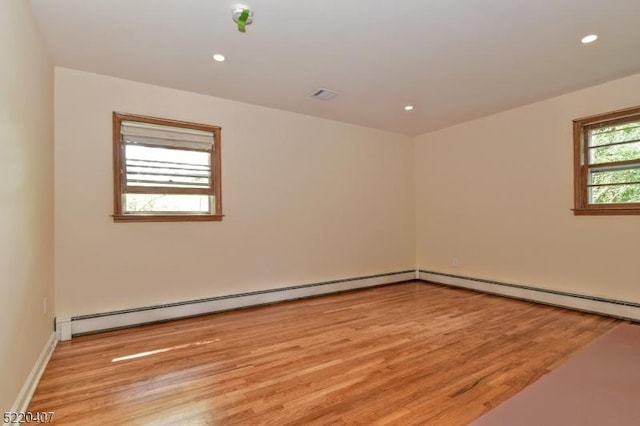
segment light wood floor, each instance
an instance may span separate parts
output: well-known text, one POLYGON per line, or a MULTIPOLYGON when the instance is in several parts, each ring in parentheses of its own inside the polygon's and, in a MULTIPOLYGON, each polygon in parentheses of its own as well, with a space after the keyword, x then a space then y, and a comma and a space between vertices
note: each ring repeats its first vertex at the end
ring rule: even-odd
POLYGON ((524 388, 578 350, 617 325, 619 320, 439 286, 413 282, 388 286, 76 338, 58 345, 32 400, 29 411, 55 411, 54 424, 87 425, 228 425, 422 424, 465 425, 524 388))

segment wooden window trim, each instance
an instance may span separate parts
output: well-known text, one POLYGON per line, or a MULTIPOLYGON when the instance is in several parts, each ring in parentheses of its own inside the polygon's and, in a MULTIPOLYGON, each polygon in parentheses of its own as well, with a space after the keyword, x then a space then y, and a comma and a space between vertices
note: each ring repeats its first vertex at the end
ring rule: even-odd
MULTIPOLYGON (((574 148, 574 210, 574 215, 640 215, 640 203, 604 204, 590 204, 588 194, 588 176, 589 168, 598 168, 596 164, 588 165, 589 148, 586 140, 587 134, 584 128, 592 128, 596 125, 600 124, 608 126, 631 121, 635 119, 640 120, 640 106, 586 117, 573 120, 574 148)), ((627 161, 624 163, 635 164, 640 164, 640 159, 627 161)))
MULTIPOLYGON (((221 128, 217 126, 125 113, 114 112, 112 116, 113 148, 113 167, 114 209, 113 218, 114 222, 182 222, 221 221, 224 216, 222 212, 221 179, 221 128), (214 137, 212 159, 212 169, 211 178, 213 182, 210 189, 194 188, 185 188, 178 191, 170 190, 172 193, 212 195, 215 199, 215 210, 212 214, 192 213, 164 214, 146 214, 142 213, 128 214, 123 214, 122 195, 127 192, 141 192, 139 188, 127 188, 123 173, 123 162, 122 145, 120 130, 122 121, 131 121, 213 132, 214 137)), ((160 192, 154 186, 143 192, 149 193, 160 192)))
POLYGON ((196 214, 189 215, 181 214, 170 215, 150 214, 122 215, 117 215, 113 215, 114 222, 190 222, 213 221, 222 221, 224 215, 196 214))

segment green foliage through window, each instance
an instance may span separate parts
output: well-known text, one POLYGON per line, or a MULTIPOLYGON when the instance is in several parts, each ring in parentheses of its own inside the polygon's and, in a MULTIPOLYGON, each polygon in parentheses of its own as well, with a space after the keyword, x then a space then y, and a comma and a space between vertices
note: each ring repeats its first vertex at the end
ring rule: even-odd
POLYGON ((640 203, 640 121, 588 129, 588 144, 590 169, 589 173, 590 203, 598 204, 640 203))

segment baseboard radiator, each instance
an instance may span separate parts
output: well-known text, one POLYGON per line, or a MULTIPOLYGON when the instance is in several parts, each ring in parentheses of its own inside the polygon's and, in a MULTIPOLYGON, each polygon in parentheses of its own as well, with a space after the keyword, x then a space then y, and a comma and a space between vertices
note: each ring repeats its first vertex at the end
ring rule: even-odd
POLYGON ((417 279, 422 281, 470 289, 491 294, 594 313, 640 322, 640 304, 631 302, 595 297, 522 285, 419 269, 394 272, 300 285, 296 286, 173 303, 57 319, 56 330, 58 340, 68 340, 75 336, 157 322, 274 303, 396 283, 417 279))
POLYGON ((610 316, 640 323, 640 304, 630 302, 589 296, 516 284, 508 283, 425 270, 419 269, 417 273, 417 278, 423 281, 476 290, 482 292, 551 305, 610 316))
POLYGON ((416 279, 416 270, 394 272, 307 284, 289 287, 215 297, 203 299, 109 312, 56 319, 56 331, 59 340, 69 340, 74 336, 121 328, 230 310, 317 296, 362 288, 374 287, 416 279))

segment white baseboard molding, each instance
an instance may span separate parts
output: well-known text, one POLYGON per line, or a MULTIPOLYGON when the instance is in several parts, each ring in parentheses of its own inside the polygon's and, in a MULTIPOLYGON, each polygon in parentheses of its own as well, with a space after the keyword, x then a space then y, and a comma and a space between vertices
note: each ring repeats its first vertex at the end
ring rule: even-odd
POLYGON ((10 411, 13 412, 22 412, 26 411, 42 375, 55 348, 57 343, 56 333, 52 333, 49 337, 29 375, 28 376, 13 405, 10 411))
POLYGON ((378 286, 416 279, 415 269, 406 271, 394 272, 368 276, 330 281, 283 288, 231 295, 191 301, 139 308, 59 319, 56 323, 56 327, 60 340, 67 340, 79 335, 138 325, 206 314, 303 298, 363 288, 378 286))
POLYGON ((556 306, 605 315, 638 322, 640 318, 640 304, 636 303, 602 298, 538 288, 522 285, 507 283, 424 270, 419 270, 419 279, 424 281, 471 289, 483 292, 556 306))

